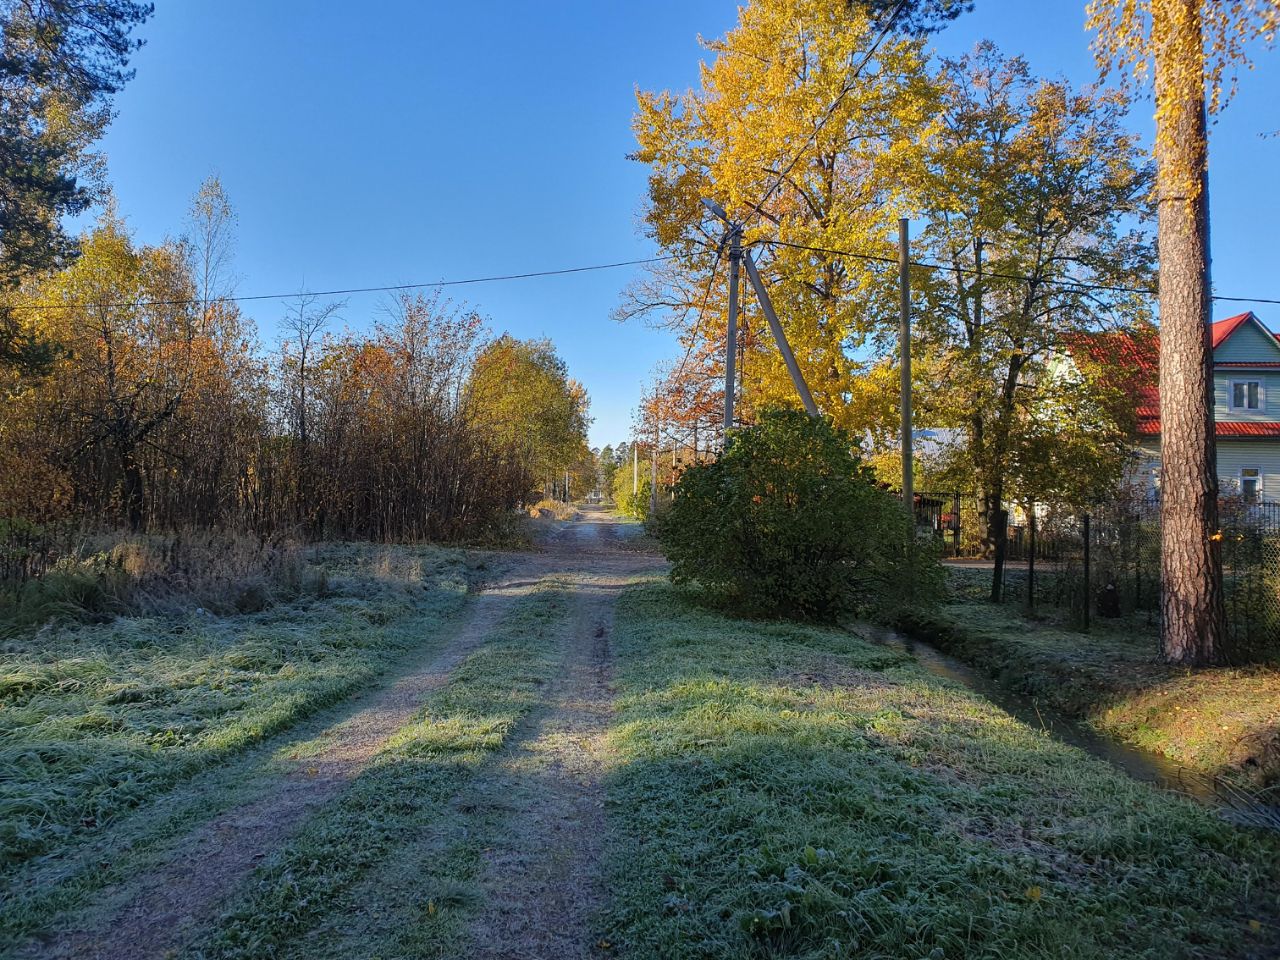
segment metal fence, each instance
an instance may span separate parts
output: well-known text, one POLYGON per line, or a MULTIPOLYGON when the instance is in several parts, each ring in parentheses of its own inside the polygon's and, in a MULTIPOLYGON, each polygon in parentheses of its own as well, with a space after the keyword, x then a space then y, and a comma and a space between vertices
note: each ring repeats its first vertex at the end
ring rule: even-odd
MULTIPOLYGON (((1121 497, 1087 511, 1042 504, 1009 510, 1001 600, 1034 609, 1045 606, 1063 611, 1074 624, 1086 630, 1095 620, 1136 615, 1155 626, 1160 615, 1160 504, 1158 498, 1121 497)), ((1280 504, 1223 500, 1220 505, 1220 537, 1230 641, 1241 658, 1280 644, 1280 504)), ((992 563, 992 550, 973 495, 927 493, 916 496, 917 526, 931 529, 941 541, 944 557, 992 563)))

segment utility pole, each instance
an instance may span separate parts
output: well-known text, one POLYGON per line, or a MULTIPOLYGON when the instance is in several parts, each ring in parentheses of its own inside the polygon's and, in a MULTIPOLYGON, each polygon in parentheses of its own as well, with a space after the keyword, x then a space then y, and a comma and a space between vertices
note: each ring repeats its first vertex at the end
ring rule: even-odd
POLYGON ((651 482, 650 505, 650 517, 656 517, 657 507, 658 467, 658 451, 660 440, 660 424, 655 413, 654 437, 651 461, 651 482))
POLYGON ((775 341, 807 413, 812 417, 818 417, 819 413, 808 386, 801 372, 779 320, 749 251, 743 258, 749 279, 768 322, 775 341))
POLYGON ((730 252, 729 299, 726 346, 724 412, 724 425, 727 443, 728 433, 734 426, 734 413, 736 382, 736 358, 740 265, 742 256, 741 235, 741 226, 734 224, 729 224, 730 252))
POLYGON ((712 214, 726 225, 730 264, 729 303, 725 364, 724 427, 726 446, 734 423, 738 321, 739 281, 740 266, 745 265, 751 283, 804 407, 810 416, 817 417, 819 412, 802 374, 750 253, 744 253, 742 247, 742 224, 731 221, 725 210, 712 200, 703 199, 702 203, 712 214))
POLYGON ((899 218, 899 263, 900 285, 901 419, 902 494, 904 506, 910 516, 914 517, 912 426, 911 334, 909 260, 909 222, 907 218, 899 218))
POLYGON ((633 457, 633 499, 638 492, 638 443, 634 439, 632 443, 633 457))

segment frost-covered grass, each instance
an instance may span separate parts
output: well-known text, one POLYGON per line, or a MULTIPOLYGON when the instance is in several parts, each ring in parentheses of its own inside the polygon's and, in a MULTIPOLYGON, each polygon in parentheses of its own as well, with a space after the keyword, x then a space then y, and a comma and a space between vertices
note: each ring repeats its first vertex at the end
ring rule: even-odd
POLYGON ((216 616, 192 602, 163 615, 117 617, 101 624, 59 619, 40 626, 9 627, 0 652, 0 880, 29 859, 57 853, 110 829, 123 814, 196 773, 217 764, 369 684, 399 656, 430 642, 440 627, 460 610, 480 559, 456 550, 341 545, 318 548, 307 553, 309 590, 256 613, 216 616))
POLYGON ((1049 620, 1029 619, 1008 606, 994 606, 984 602, 952 602, 914 628, 938 646, 988 672, 1009 687, 1064 712, 1084 718, 1102 732, 1163 755, 1201 773, 1227 776, 1263 787, 1280 782, 1280 666, 1275 662, 1191 671, 1162 664, 1155 653, 1157 639, 1151 630, 1132 623, 1097 623, 1087 635, 1049 620))
POLYGON ((458 804, 459 793, 493 761, 537 704, 564 651, 560 635, 570 600, 563 590, 552 584, 521 600, 476 652, 469 656, 336 803, 326 808, 257 872, 213 932, 184 955, 202 960, 257 960, 261 958, 442 957, 460 946, 480 895, 476 879, 490 831, 498 828, 500 809, 479 809, 458 804))
POLYGON ((1190 801, 1129 780, 1116 770, 1013 719, 977 696, 927 674, 903 656, 840 631, 726 619, 664 583, 633 589, 620 602, 615 630, 620 708, 611 741, 615 754, 610 783, 610 941, 629 958, 980 958, 1243 957, 1272 955, 1280 940, 1280 837, 1231 826, 1190 801))

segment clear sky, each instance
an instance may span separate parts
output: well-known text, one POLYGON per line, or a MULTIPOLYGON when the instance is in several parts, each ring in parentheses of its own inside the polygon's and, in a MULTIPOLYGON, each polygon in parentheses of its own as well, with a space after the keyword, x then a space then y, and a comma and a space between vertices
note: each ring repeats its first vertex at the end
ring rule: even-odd
MULTIPOLYGON (((524 272, 633 259, 654 254, 636 227, 645 187, 645 169, 628 159, 634 88, 682 90, 697 81, 698 35, 720 36, 737 17, 732 0, 554 0, 550 3, 377 0, 364 4, 291 0, 157 0, 157 14, 143 29, 148 44, 135 60, 138 76, 117 100, 118 116, 103 143, 121 211, 140 240, 152 242, 179 231, 191 196, 206 175, 218 173, 239 214, 238 294, 254 294, 371 286, 524 272)), ((608 319, 632 271, 620 270, 458 288, 452 294, 489 316, 493 327, 522 337, 549 336, 592 396, 595 445, 625 440, 640 386, 657 361, 679 353, 671 334, 608 319)), ((1280 139, 1258 136, 1280 128, 1280 52, 1265 53, 1213 133, 1211 182, 1214 277, 1218 293, 1280 298, 1280 139)), ((1083 0, 978 0, 976 10, 933 41, 942 53, 959 53, 984 36, 1028 58, 1035 71, 1086 83, 1096 75, 1083 26, 1083 0)), ((383 295, 349 297, 342 321, 357 329, 377 318, 383 295)), ((273 342, 282 304, 246 304, 266 343, 273 342)), ((1280 306, 1219 305, 1218 316, 1252 307, 1273 327, 1280 326, 1280 306)), ((1134 129, 1150 133, 1150 103, 1134 110, 1134 129)))

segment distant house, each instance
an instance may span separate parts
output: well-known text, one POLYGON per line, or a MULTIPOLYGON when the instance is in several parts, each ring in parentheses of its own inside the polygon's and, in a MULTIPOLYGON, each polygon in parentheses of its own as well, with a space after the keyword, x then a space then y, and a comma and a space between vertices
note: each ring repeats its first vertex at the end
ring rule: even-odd
MULTIPOLYGON (((1250 311, 1211 324, 1218 476, 1221 494, 1259 502, 1280 502, 1280 340, 1250 311)), ((1087 344, 1095 360, 1105 361, 1102 352, 1122 348, 1124 366, 1141 374, 1133 388, 1137 419, 1137 435, 1133 478, 1152 492, 1158 492, 1161 451, 1161 422, 1157 382, 1158 364, 1158 342, 1141 345, 1118 335, 1102 335, 1087 344)))

